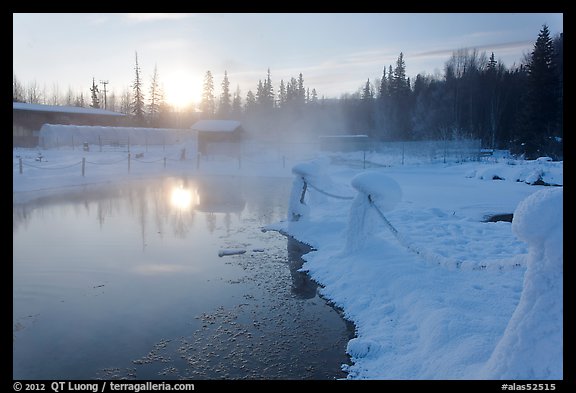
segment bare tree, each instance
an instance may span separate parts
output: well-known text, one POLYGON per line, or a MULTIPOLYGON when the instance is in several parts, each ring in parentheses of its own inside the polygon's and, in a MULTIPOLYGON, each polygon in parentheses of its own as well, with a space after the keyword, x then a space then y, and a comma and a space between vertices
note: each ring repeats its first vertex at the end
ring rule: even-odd
POLYGON ((26 90, 26 100, 28 103, 35 104, 39 104, 43 102, 42 92, 41 91, 36 80, 34 80, 28 84, 28 86, 26 90))
POLYGON ((13 73, 13 101, 16 102, 25 102, 26 98, 25 90, 23 86, 17 78, 15 73, 14 75, 13 73))

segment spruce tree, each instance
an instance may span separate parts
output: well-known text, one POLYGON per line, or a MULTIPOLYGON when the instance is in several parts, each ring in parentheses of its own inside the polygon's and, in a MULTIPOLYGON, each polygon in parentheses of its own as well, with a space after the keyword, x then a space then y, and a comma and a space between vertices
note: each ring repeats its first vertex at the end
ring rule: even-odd
POLYGON ((214 117, 215 111, 215 103, 214 90, 213 77, 211 71, 208 70, 205 75, 203 89, 202 100, 200 106, 202 111, 205 118, 210 119, 214 117))
POLYGON ((388 75, 391 105, 391 124, 393 128, 393 135, 398 139, 411 139, 411 125, 410 88, 406 77, 405 64, 402 51, 399 55, 392 77, 388 75))
POLYGON ((232 117, 239 120, 242 113, 242 111, 241 92, 238 84, 237 87, 233 97, 232 108, 232 117))
POLYGON ((140 73, 141 73, 138 62, 138 57, 136 51, 135 58, 135 77, 133 85, 132 84, 133 92, 132 113, 134 114, 136 121, 137 125, 143 125, 144 121, 144 97, 142 89, 142 85, 140 73))
POLYGON ((315 88, 313 88, 311 94, 311 101, 309 101, 313 104, 317 104, 318 100, 318 97, 317 92, 315 88))
POLYGON ((256 98, 254 94, 251 90, 249 90, 246 97, 245 110, 246 113, 250 113, 254 111, 257 106, 257 103, 256 98))
POLYGON ((264 91, 265 101, 264 99, 266 109, 271 110, 274 106, 275 100, 275 96, 273 87, 271 79, 271 75, 270 70, 268 67, 266 82, 265 80, 264 87, 264 91))
POLYGON ((558 132, 557 125, 559 105, 558 94, 558 75, 553 63, 554 51, 552 40, 547 25, 543 25, 536 41, 527 66, 528 81, 524 115, 521 129, 522 134, 520 142, 521 146, 517 151, 523 150, 526 158, 533 159, 548 153, 545 147, 549 144, 548 140, 558 132))
POLYGON ((163 103, 163 94, 160 87, 159 80, 159 76, 156 64, 153 73, 151 80, 150 93, 148 108, 148 113, 153 125, 158 125, 160 114, 160 109, 163 103))
POLYGON ((224 72, 224 77, 221 85, 222 89, 219 106, 218 112, 221 119, 227 119, 230 117, 232 106, 231 99, 231 95, 229 85, 230 85, 227 74, 226 69, 224 72))
POLYGON ((91 103, 90 107, 95 108, 100 108, 100 104, 98 96, 99 90, 97 85, 95 82, 95 78, 93 78, 93 83, 91 89, 90 87, 91 95, 91 103))
POLYGON ((298 100, 298 104, 303 105, 305 102, 305 94, 304 81, 302 73, 299 73, 298 82, 297 94, 298 100))
POLYGON ((284 108, 286 104, 287 101, 286 88, 283 80, 281 80, 279 90, 278 101, 278 105, 280 108, 284 108))

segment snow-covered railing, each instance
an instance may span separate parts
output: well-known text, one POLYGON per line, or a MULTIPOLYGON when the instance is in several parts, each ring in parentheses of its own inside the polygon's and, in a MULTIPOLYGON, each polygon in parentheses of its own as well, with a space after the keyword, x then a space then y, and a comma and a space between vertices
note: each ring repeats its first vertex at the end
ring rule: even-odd
POLYGON ((289 206, 288 210, 288 214, 290 221, 298 221, 308 215, 309 209, 305 201, 306 193, 309 187, 324 195, 334 198, 344 200, 351 200, 355 198, 352 196, 338 195, 334 193, 326 191, 315 185, 314 186, 314 181, 320 177, 321 159, 317 159, 299 164, 292 168, 292 172, 295 176, 292 187, 289 206))
POLYGON ((340 195, 326 190, 314 184, 322 179, 326 183, 326 176, 321 174, 322 160, 318 159, 299 164, 293 167, 292 172, 295 176, 292 187, 288 211, 288 219, 293 222, 305 219, 309 216, 310 208, 306 202, 307 192, 312 189, 323 195, 340 200, 353 200, 348 215, 349 219, 346 232, 346 250, 357 250, 376 232, 377 218, 385 225, 404 248, 416 254, 429 263, 450 269, 483 270, 496 268, 500 270, 524 267, 523 261, 517 258, 504 262, 487 264, 481 261, 468 261, 444 256, 425 249, 416 244, 398 230, 387 218, 384 213, 393 210, 402 198, 402 190, 396 181, 380 172, 376 171, 370 171, 361 173, 352 178, 351 185, 357 192, 356 196, 340 195))
MULTIPOLYGON (((476 261, 467 261, 459 259, 446 257, 422 248, 396 229, 383 212, 392 211, 402 198, 401 188, 395 180, 379 172, 366 172, 355 176, 351 181, 351 185, 357 190, 358 194, 352 203, 347 230, 347 243, 348 249, 358 249, 375 231, 372 216, 379 217, 402 246, 421 257, 426 261, 450 269, 483 270, 488 268, 487 263, 476 261)), ((517 260, 511 260, 507 264, 501 263, 496 266, 499 270, 519 268, 523 265, 517 260)))
POLYGON ((168 158, 166 156, 151 160, 143 160, 143 153, 136 154, 128 153, 113 161, 89 161, 83 156, 80 161, 76 161, 70 164, 64 165, 51 165, 39 152, 35 159, 35 163, 25 162, 22 156, 18 157, 18 171, 21 176, 24 172, 24 167, 32 168, 38 170, 65 170, 77 166, 81 166, 81 175, 85 177, 87 164, 92 166, 109 165, 120 165, 118 164, 126 165, 127 172, 131 172, 132 163, 137 162, 143 164, 155 164, 161 162, 163 163, 163 168, 167 168, 167 161, 185 161, 185 151, 180 153, 180 158, 168 158))
POLYGON ((362 246, 364 242, 373 232, 374 226, 371 217, 371 211, 375 212, 382 220, 388 228, 401 243, 409 248, 411 247, 404 239, 398 231, 385 216, 383 212, 392 210, 402 198, 402 192, 398 183, 391 178, 379 172, 364 172, 352 178, 351 185, 358 193, 354 199, 350 210, 347 234, 347 241, 348 249, 356 249, 362 246))

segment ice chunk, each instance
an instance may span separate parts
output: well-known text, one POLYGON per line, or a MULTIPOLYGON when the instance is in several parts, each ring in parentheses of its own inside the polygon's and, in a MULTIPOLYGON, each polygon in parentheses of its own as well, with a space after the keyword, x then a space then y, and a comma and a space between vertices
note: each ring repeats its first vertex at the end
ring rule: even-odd
POLYGON ((220 257, 224 256, 237 255, 246 253, 246 250, 244 249, 222 249, 218 252, 218 256, 220 257))

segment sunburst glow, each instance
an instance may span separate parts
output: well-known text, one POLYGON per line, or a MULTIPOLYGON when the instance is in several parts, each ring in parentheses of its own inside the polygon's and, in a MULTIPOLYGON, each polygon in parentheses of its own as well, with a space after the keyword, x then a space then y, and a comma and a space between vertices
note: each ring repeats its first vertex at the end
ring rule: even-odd
POLYGON ((191 73, 179 72, 175 72, 161 77, 164 93, 164 100, 170 105, 178 109, 188 108, 200 102, 202 93, 202 81, 201 77, 197 77, 191 73))
POLYGON ((170 202, 172 206, 181 210, 188 210, 199 204, 199 196, 196 189, 191 190, 182 186, 178 186, 172 189, 170 198, 170 202))

